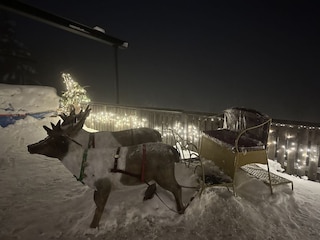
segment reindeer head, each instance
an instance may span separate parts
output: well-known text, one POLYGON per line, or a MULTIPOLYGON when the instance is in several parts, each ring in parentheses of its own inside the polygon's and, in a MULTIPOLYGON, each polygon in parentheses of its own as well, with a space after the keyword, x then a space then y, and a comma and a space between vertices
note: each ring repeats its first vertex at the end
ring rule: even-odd
POLYGON ((42 126, 46 131, 48 135, 46 138, 36 143, 28 145, 28 149, 29 153, 34 154, 39 154, 44 155, 50 157, 61 159, 68 152, 69 144, 72 139, 82 128, 85 121, 90 112, 89 105, 84 112, 82 110, 78 115, 73 112, 68 116, 64 114, 59 116, 63 119, 62 125, 60 119, 55 126, 52 122, 51 125, 52 129, 46 126, 42 126))

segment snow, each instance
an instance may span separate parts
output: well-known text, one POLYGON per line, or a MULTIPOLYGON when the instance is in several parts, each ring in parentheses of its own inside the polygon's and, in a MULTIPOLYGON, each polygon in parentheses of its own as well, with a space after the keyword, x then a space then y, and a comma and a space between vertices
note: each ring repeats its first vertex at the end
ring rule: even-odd
POLYGON ((37 86, 19 85, 1 84, 0 82, 0 114, 20 114, 42 112, 50 111, 54 111, 57 109, 59 102, 59 97, 56 92, 56 89, 51 87, 37 86))
MULTIPOLYGON (((78 182, 59 160, 39 155, 29 155, 26 146, 47 137, 42 126, 59 121, 58 117, 47 117, 43 119, 36 119, 28 115, 26 118, 4 128, 0 128, 1 139, 0 154, 0 240, 19 239, 76 239, 80 240, 97 239, 262 239, 284 239, 320 239, 320 184, 278 172, 280 166, 274 162, 271 166, 273 172, 293 181, 294 191, 289 184, 275 187, 275 192, 272 196, 267 185, 239 170, 238 178, 237 197, 224 187, 207 188, 201 195, 197 195, 186 210, 185 214, 180 215, 170 210, 175 208, 172 195, 157 186, 157 192, 161 200, 156 195, 152 200, 142 201, 146 185, 127 187, 111 193, 101 220, 99 229, 90 229, 89 225, 92 219, 95 206, 93 200, 93 190, 78 182)), ((0 84, 0 100, 1 108, 11 103, 14 108, 29 112, 46 111, 58 106, 58 98, 55 90, 45 87, 4 85, 0 84)), ((185 186, 196 186, 196 180, 192 168, 188 168, 183 164, 177 164, 176 171, 178 182, 185 186)), ((183 188, 183 199, 186 204, 193 194, 195 189, 183 188)))

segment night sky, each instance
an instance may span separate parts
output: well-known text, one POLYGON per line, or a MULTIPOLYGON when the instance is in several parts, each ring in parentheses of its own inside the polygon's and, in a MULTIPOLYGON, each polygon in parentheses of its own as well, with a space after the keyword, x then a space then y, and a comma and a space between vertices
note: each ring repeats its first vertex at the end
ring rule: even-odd
MULTIPOLYGON (((128 42, 130 47, 119 52, 120 105, 178 109, 190 111, 218 113, 227 108, 237 106, 253 108, 267 114, 272 118, 320 123, 320 22, 319 5, 304 2, 270 5, 266 1, 257 5, 222 5, 221 1, 178 1, 144 1, 80 1, 70 0, 66 1, 48 0, 44 1, 26 0, 24 2, 49 12, 92 27, 97 25, 105 29, 107 34, 128 42)), ((60 72, 69 72, 81 86, 87 86, 88 95, 93 100, 112 104, 116 103, 114 53, 112 47, 53 27, 10 12, 10 17, 17 22, 17 38, 25 44, 36 61, 37 78, 46 85, 57 87, 59 96, 64 88, 60 72)))

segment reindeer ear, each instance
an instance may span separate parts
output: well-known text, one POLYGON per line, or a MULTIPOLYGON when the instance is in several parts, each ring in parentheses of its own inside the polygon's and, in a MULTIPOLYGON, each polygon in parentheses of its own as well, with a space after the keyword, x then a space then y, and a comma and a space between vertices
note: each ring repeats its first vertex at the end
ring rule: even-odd
POLYGON ((48 127, 47 126, 43 126, 43 127, 46 131, 49 136, 50 136, 53 130, 52 130, 48 127))

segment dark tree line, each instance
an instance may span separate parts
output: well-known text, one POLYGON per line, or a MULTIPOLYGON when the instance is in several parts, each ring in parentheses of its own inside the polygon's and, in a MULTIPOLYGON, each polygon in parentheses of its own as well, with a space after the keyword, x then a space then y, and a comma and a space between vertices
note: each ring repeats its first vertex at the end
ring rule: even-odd
POLYGON ((5 11, 0 11, 0 83, 25 85, 26 84, 41 84, 35 80, 36 72, 34 66, 36 62, 32 59, 30 51, 27 48, 21 41, 17 39, 16 29, 16 25, 15 21, 11 20, 8 16, 5 11))

